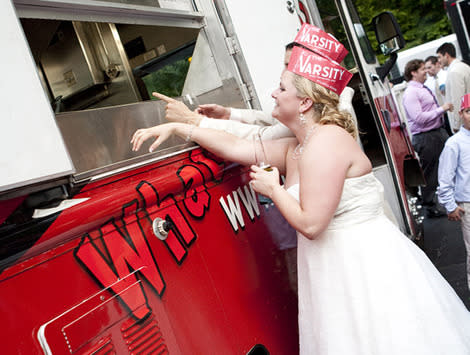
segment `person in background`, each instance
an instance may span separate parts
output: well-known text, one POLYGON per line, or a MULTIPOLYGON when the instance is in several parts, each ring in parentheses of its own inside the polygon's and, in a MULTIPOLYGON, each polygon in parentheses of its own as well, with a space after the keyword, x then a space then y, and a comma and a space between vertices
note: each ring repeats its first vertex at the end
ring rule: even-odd
MULTIPOLYGON (((451 43, 443 43, 437 50, 437 57, 442 67, 447 67, 447 77, 445 86, 446 90, 445 101, 452 103, 455 107, 459 106, 461 97, 470 91, 470 67, 456 58, 456 51, 455 46, 451 43)), ((460 128, 462 123, 459 115, 456 111, 455 113, 449 113, 449 121, 452 131, 455 132, 460 128)))
MULTIPOLYGON (((334 355, 394 355, 399 354, 420 355, 439 354, 468 355, 470 351, 470 314, 456 294, 422 251, 397 228, 383 213, 383 185, 373 176, 371 163, 356 141, 357 127, 349 114, 338 110, 338 96, 348 79, 347 71, 333 62, 301 49, 294 49, 288 69, 282 74, 279 87, 271 94, 275 101, 273 115, 289 128, 296 136, 266 142, 266 150, 270 152, 272 169, 268 171, 254 165, 250 174, 252 189, 270 198, 289 223, 297 230, 298 246, 298 276, 300 355, 334 355), (321 69, 318 73, 342 73, 335 78, 326 82, 324 77, 308 70, 318 64, 321 69), (286 174, 285 186, 279 183, 279 173, 286 174)), ((137 131, 131 139, 132 150, 138 150, 146 139, 155 138, 151 151, 174 134, 197 143, 222 158, 245 165, 255 164, 256 160, 250 142, 219 130, 206 129, 183 123, 169 123, 137 131)), ((172 102, 171 98, 162 97, 168 103, 172 102)))
MULTIPOLYGON (((447 77, 447 71, 442 68, 436 56, 428 56, 425 60, 425 69, 427 74, 427 78, 424 85, 430 89, 436 98, 439 105, 442 106, 445 102, 445 84, 447 77)), ((450 137, 453 133, 451 129, 447 113, 444 113, 444 122, 446 130, 450 137)))
POLYGON ((461 228, 467 255, 467 283, 470 290, 470 92, 462 98, 459 113, 463 124, 457 133, 448 139, 442 152, 439 161, 439 181, 438 194, 439 202, 446 208, 448 215, 448 219, 452 221, 461 221, 461 228))
POLYGON ((444 127, 444 120, 443 116, 444 112, 453 110, 453 105, 450 103, 445 103, 441 106, 439 106, 436 99, 428 87, 423 85, 426 79, 426 72, 424 62, 418 59, 410 60, 406 65, 404 75, 408 84, 403 96, 403 106, 408 119, 410 129, 412 136, 412 144, 417 153, 418 153, 426 182, 425 186, 421 187, 421 196, 423 205, 427 208, 428 217, 439 217, 446 214, 439 209, 436 203, 435 195, 438 184, 438 160, 448 135, 444 127))
POLYGON ((442 68, 436 56, 430 56, 425 59, 425 69, 427 74, 427 78, 424 84, 426 86, 430 89, 435 96, 440 106, 444 104, 445 94, 445 84, 447 76, 447 72, 442 68))

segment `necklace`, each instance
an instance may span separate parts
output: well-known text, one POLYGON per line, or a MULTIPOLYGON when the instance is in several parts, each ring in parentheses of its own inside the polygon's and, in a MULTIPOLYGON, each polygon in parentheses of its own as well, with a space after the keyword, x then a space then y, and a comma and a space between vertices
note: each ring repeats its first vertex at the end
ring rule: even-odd
POLYGON ((292 154, 292 158, 295 160, 299 159, 303 152, 304 148, 304 147, 308 142, 310 138, 312 133, 314 130, 316 126, 314 125, 313 124, 308 130, 302 143, 302 144, 299 143, 295 148, 292 154))

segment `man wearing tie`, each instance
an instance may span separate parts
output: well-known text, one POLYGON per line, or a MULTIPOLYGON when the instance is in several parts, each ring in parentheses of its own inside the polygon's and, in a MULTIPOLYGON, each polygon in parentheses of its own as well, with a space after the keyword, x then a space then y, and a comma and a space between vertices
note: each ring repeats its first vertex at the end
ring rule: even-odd
MULTIPOLYGON (((425 69, 427 74, 427 78, 424 84, 426 86, 430 89, 436 98, 439 105, 442 106, 445 102, 445 85, 447 77, 447 71, 443 69, 441 65, 436 56, 429 56, 424 60, 425 64, 425 69)), ((444 117, 445 127, 448 134, 452 136, 452 129, 451 131, 449 120, 446 113, 444 113, 444 117)))
POLYGON ((409 126, 412 136, 412 142, 415 150, 418 153, 426 182, 426 186, 422 187, 421 192, 422 201, 427 210, 429 217, 438 217, 446 213, 436 208, 435 192, 438 185, 438 162, 440 154, 448 137, 448 135, 444 127, 444 121, 443 116, 446 111, 452 111, 453 107, 452 103, 444 103, 441 107, 429 88, 423 85, 426 80, 426 73, 424 61, 415 58, 406 64, 404 75, 408 84, 403 96, 403 106, 408 120, 409 126))
POLYGON ((439 105, 443 105, 445 101, 445 84, 447 76, 447 72, 442 68, 436 56, 430 56, 425 59, 425 69, 427 74, 427 78, 424 84, 426 86, 432 91, 438 101, 439 105))

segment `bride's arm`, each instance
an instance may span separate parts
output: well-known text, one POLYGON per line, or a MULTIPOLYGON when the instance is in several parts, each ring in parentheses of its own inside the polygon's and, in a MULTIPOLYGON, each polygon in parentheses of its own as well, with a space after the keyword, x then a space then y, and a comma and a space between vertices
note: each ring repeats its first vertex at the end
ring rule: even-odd
POLYGON ((312 136, 310 141, 305 148, 299 162, 300 201, 299 202, 288 193, 277 181, 276 174, 270 175, 253 166, 252 178, 254 179, 252 185, 255 190, 270 197, 292 227, 309 239, 314 239, 326 229, 332 218, 340 200, 346 174, 351 165, 351 140, 345 132, 334 126, 320 126, 312 136))
MULTIPOLYGON (((242 139, 228 133, 222 131, 194 126, 182 123, 168 123, 145 129, 140 129, 135 132, 131 141, 133 151, 139 150, 144 141, 153 137, 156 139, 150 147, 150 151, 153 151, 172 135, 176 135, 184 139, 194 141, 209 151, 222 158, 245 165, 256 164, 253 141, 249 139, 242 139)), ((268 153, 268 161, 270 165, 278 167, 280 171, 285 171, 285 157, 288 145, 292 138, 286 138, 273 141, 267 141, 263 142, 265 149, 268 153)))

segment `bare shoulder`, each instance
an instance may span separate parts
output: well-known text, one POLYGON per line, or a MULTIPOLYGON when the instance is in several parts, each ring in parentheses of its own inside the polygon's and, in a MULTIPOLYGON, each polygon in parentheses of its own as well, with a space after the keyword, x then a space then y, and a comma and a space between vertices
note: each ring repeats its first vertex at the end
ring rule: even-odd
POLYGON ((307 148, 309 156, 315 158, 327 169, 338 172, 342 177, 350 177, 359 176, 369 172, 372 167, 370 162, 355 139, 344 129, 335 125, 323 125, 318 127, 312 135, 311 141, 307 148))
POLYGON ((343 146, 357 145, 357 144, 353 137, 344 129, 340 127, 335 125, 330 124, 328 125, 321 125, 316 128, 312 136, 317 143, 320 144, 329 146, 333 145, 337 146, 339 145, 343 146))
POLYGON ((317 155, 329 156, 329 158, 347 160, 355 150, 354 145, 358 146, 357 143, 347 131, 340 127, 335 125, 319 125, 313 131, 310 139, 305 147, 305 151, 309 151, 309 155, 317 155))
POLYGON ((344 129, 335 125, 322 125, 317 127, 312 135, 311 141, 309 147, 312 152, 317 152, 321 154, 327 153, 331 157, 354 160, 364 155, 360 146, 354 138, 344 129))

